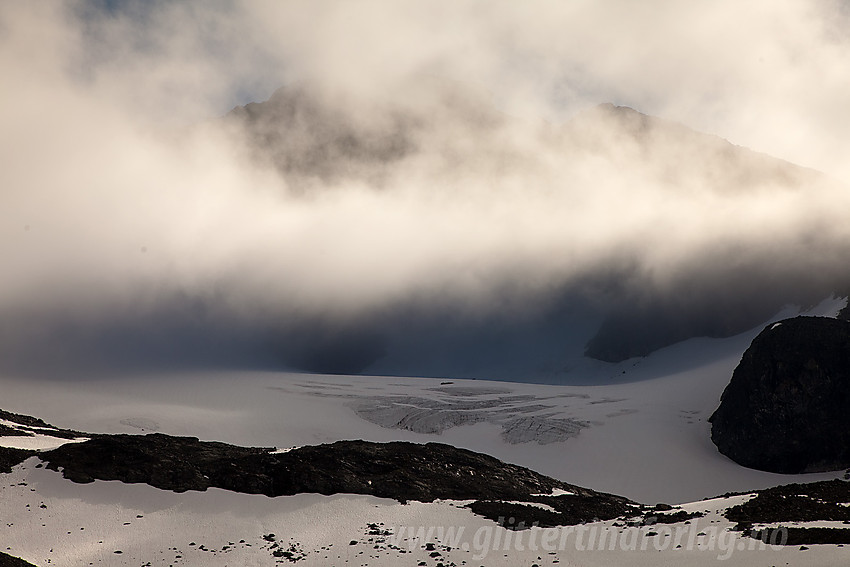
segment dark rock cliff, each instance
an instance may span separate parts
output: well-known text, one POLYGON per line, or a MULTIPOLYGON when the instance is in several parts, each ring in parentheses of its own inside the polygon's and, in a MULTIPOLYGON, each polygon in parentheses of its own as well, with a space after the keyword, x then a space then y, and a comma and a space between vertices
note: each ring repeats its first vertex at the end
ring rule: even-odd
POLYGON ((762 331, 747 350, 722 396, 720 405, 710 419, 712 426, 712 440, 722 453, 742 465, 756 469, 780 473, 795 473, 837 470, 850 466, 850 322, 822 317, 798 317, 773 324, 762 331))

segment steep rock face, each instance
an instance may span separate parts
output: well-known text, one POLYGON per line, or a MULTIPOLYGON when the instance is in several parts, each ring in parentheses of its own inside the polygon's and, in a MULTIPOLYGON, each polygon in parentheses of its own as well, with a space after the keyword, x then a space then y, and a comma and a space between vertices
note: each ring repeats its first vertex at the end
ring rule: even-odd
POLYGON ((850 466, 850 322, 822 317, 798 317, 773 324, 759 334, 744 354, 721 398, 720 406, 711 417, 713 442, 724 455, 747 467, 779 473, 794 473, 838 470, 850 466))

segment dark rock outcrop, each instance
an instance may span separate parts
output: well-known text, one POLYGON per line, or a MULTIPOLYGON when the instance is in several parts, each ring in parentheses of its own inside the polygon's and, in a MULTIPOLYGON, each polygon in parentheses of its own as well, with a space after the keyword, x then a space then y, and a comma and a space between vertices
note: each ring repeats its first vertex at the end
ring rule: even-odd
POLYGON ((620 498, 601 498, 584 490, 580 493, 551 496, 534 495, 526 496, 515 502, 509 502, 498 500, 476 500, 467 506, 474 513, 495 521, 507 529, 520 530, 532 527, 552 527, 577 524, 598 519, 612 519, 639 513, 641 508, 629 507, 627 501, 620 498), (548 508, 543 508, 540 503, 548 508))
POLYGON ((35 567, 34 565, 22 559, 0 552, 0 567, 35 567))
POLYGON ((437 499, 484 500, 491 502, 485 515, 508 516, 515 513, 509 502, 514 501, 550 503, 559 512, 548 521, 568 525, 599 518, 615 518, 634 508, 628 499, 567 484, 519 466, 505 463, 487 455, 438 443, 417 444, 406 442, 377 443, 362 441, 341 441, 329 444, 303 447, 279 454, 263 448, 246 448, 215 442, 205 442, 189 437, 176 437, 155 433, 147 435, 99 435, 86 442, 69 444, 38 455, 50 469, 59 470, 70 480, 83 483, 97 479, 149 484, 158 488, 180 492, 215 487, 238 492, 278 496, 305 493, 334 494, 338 493, 365 494, 406 502, 410 500, 429 502, 437 499), (570 493, 558 497, 544 496, 559 488, 570 493))
MULTIPOLYGON (((798 546, 821 544, 835 544, 839 545, 850 544, 850 529, 844 528, 810 527, 793 527, 779 526, 781 527, 759 529, 747 528, 743 530, 743 535, 774 545, 798 546)), ((809 548, 801 546, 801 552, 809 548)))
POLYGON ((724 514, 731 521, 750 524, 761 523, 833 521, 850 521, 850 509, 847 505, 850 501, 850 483, 839 480, 833 480, 810 483, 797 483, 773 487, 757 491, 755 497, 741 504, 729 508, 724 514))
POLYGON ((34 454, 34 451, 5 447, 0 447, 0 474, 5 474, 10 473, 13 467, 21 463, 34 454))
POLYGON ((747 467, 779 473, 796 473, 838 470, 850 466, 850 322, 823 317, 798 317, 770 325, 757 336, 744 354, 721 398, 720 406, 711 417, 713 442, 724 455, 747 467))
POLYGON ((774 544, 787 545, 818 544, 850 544, 850 529, 809 526, 787 527, 791 523, 828 521, 850 523, 850 482, 837 480, 809 483, 784 485, 757 491, 754 497, 743 503, 729 508, 724 513, 726 518, 737 523, 743 535, 774 544), (774 524, 774 527, 754 528, 758 524, 774 524))
POLYGON ((10 421, 19 425, 41 427, 53 427, 42 420, 31 416, 0 410, 0 419, 10 421))

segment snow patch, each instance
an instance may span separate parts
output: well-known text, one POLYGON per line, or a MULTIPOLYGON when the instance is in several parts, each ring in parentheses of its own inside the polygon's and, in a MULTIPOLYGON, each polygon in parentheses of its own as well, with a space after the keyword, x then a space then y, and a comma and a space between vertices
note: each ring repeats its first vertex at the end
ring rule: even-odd
POLYGON ((59 438, 46 435, 36 434, 32 436, 6 436, 0 437, 0 447, 40 451, 52 450, 68 443, 78 443, 90 440, 86 437, 70 439, 59 438))
POLYGON ((558 488, 554 488, 550 493, 543 493, 533 494, 530 496, 548 496, 552 497, 563 496, 573 496, 576 494, 573 492, 558 488))

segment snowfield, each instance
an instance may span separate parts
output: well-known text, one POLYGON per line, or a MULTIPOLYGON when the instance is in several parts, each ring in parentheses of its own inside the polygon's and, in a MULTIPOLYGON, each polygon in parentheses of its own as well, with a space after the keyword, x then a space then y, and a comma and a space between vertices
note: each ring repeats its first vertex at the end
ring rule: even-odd
POLYGON ((834 545, 814 545, 803 551, 794 546, 765 545, 730 530, 734 525, 717 513, 749 496, 716 499, 684 505, 683 509, 706 514, 687 523, 632 527, 609 521, 568 527, 514 531, 472 514, 461 502, 410 503, 405 505, 386 499, 349 495, 325 496, 307 494, 274 498, 215 490, 177 494, 146 486, 100 481, 83 485, 70 483, 55 472, 37 467, 37 459, 30 459, 3 477, 0 493, 4 503, 4 524, 0 528, 7 553, 21 557, 37 565, 168 565, 241 566, 287 564, 292 560, 304 565, 365 565, 376 566, 456 564, 521 566, 628 565, 713 565, 729 559, 729 565, 836 565, 847 553, 834 545))
MULTIPOLYGON (((835 545, 753 548, 755 540, 741 537, 718 512, 747 496, 700 501, 720 494, 749 491, 780 484, 838 478, 843 474, 779 475, 745 469, 719 454, 710 440, 708 422, 738 360, 761 327, 728 339, 694 339, 659 351, 646 358, 607 365, 608 382, 593 386, 555 385, 492 381, 253 372, 188 373, 47 381, 7 375, 0 380, 5 410, 38 416, 56 426, 95 433, 145 433, 155 431, 247 446, 287 448, 346 439, 438 441, 486 453, 577 485, 625 496, 640 502, 682 504, 682 510, 704 512, 706 516, 670 526, 626 526, 607 521, 569 528, 510 531, 451 502, 401 504, 373 497, 303 495, 273 498, 213 490, 176 494, 146 486, 100 481, 85 485, 74 484, 30 459, 0 479, 4 514, 0 549, 40 565, 268 565, 295 559, 306 565, 437 565, 593 565, 708 565, 725 558, 735 565, 834 565, 846 552, 835 545)), ((46 449, 70 440, 51 437, 47 431, 30 436, 0 436, 0 445, 46 449)), ((806 313, 834 314, 845 302, 831 299, 806 313)), ((773 321, 798 314, 790 308, 773 321)))

